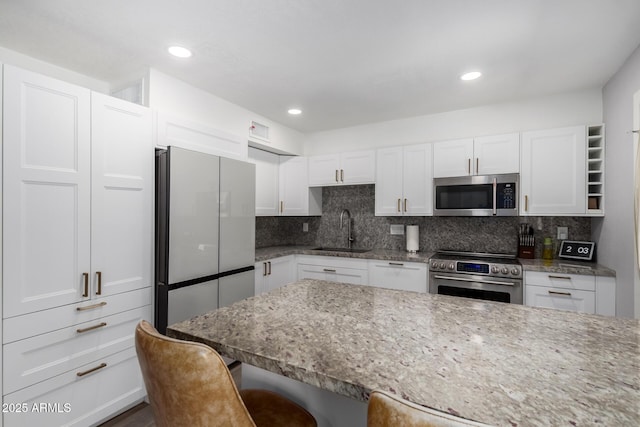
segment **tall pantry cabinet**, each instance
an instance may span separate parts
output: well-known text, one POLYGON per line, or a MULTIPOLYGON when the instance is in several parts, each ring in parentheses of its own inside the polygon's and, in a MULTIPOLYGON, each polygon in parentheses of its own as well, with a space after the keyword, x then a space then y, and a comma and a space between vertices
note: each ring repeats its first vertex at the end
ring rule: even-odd
POLYGON ((151 319, 153 252, 153 152, 150 111, 146 108, 5 64, 3 77, 2 200, 2 383, 3 407, 14 409, 3 413, 4 426, 63 425, 85 426, 96 423, 141 400, 145 394, 136 356, 133 337, 135 326, 140 319, 151 319))

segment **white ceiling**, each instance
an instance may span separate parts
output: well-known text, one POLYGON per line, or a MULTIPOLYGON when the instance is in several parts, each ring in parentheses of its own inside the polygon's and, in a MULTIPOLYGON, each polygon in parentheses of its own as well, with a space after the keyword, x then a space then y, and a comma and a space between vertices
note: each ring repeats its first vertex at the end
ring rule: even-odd
POLYGON ((640 43, 640 0, 142 0, 0 0, 0 46, 109 82, 118 82, 150 66, 289 127, 309 132, 472 107, 549 94, 603 86, 640 43), (166 48, 175 43, 191 48, 195 55, 187 61, 167 56, 166 48), (480 69, 485 75, 474 82, 461 82, 457 76, 471 69, 480 69), (303 115, 291 118, 285 110, 294 106, 303 109, 303 115))

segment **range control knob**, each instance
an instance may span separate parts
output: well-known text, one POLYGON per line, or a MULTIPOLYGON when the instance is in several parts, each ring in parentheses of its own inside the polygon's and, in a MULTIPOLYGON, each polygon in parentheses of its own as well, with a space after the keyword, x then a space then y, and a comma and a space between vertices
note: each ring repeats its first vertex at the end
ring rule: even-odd
POLYGON ((454 263, 450 263, 448 266, 449 271, 450 270, 454 270, 455 266, 454 263))
POLYGON ((439 267, 441 269, 445 269, 445 264, 444 262, 440 262, 439 267))
POLYGON ((511 274, 514 275, 518 275, 520 274, 520 270, 518 268, 514 268, 511 270, 511 274))
POLYGON ((508 274, 509 270, 508 271, 507 267, 502 267, 501 269, 501 273, 504 274, 508 274))
POLYGON ((495 266, 494 265, 491 269, 491 271, 493 274, 497 274, 499 271, 499 267, 495 266))
POLYGON ((432 269, 437 269, 437 268, 438 265, 436 261, 432 261, 431 266, 432 269))

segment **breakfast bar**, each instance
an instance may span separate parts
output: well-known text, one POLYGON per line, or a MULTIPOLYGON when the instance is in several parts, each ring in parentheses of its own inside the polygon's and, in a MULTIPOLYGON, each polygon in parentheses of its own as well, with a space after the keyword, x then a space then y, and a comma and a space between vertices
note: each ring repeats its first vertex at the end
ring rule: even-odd
POLYGON ((205 343, 227 357, 361 401, 366 401, 372 389, 386 390, 418 404, 497 426, 588 425, 640 425, 640 321, 447 296, 418 293, 306 279, 171 326, 167 330, 168 336, 205 343))

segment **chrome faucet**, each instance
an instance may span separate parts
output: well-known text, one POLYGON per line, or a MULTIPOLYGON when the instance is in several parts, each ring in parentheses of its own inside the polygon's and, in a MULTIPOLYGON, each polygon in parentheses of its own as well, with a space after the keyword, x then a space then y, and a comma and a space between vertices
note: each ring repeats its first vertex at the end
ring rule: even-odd
POLYGON ((347 209, 343 209, 340 215, 340 227, 342 230, 343 226, 343 221, 345 213, 347 216, 347 227, 348 233, 347 242, 347 246, 350 250, 352 247, 352 242, 355 240, 352 236, 351 219, 351 215, 349 210, 347 209))

